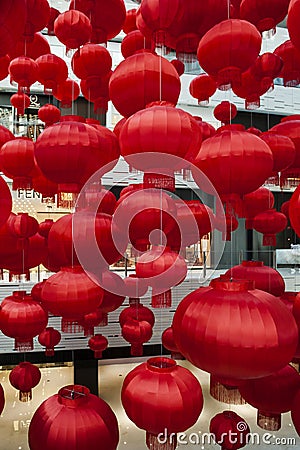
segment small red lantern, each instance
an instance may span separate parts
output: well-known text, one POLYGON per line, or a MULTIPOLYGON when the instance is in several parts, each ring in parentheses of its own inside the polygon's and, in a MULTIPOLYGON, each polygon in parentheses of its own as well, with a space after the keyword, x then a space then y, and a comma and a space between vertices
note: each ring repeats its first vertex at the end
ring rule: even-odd
POLYGON ((36 59, 36 61, 38 68, 38 72, 37 79, 40 83, 44 85, 44 92, 49 94, 60 84, 66 81, 68 74, 68 69, 67 65, 63 59, 53 54, 45 54, 36 59))
POLYGON ((39 225, 36 219, 27 213, 19 213, 16 215, 10 216, 7 222, 7 226, 12 235, 18 238, 17 245, 18 248, 23 249, 29 245, 29 238, 33 236, 37 233, 39 229, 39 225))
POLYGON ((14 82, 18 84, 18 93, 23 92, 27 93, 30 92, 30 88, 32 84, 33 84, 37 81, 38 73, 38 67, 35 61, 27 56, 21 56, 14 59, 10 62, 9 69, 10 79, 11 77, 11 83, 14 82))
POLYGON ((261 187, 256 190, 250 193, 243 196, 242 201, 242 209, 238 213, 239 217, 246 217, 246 223, 245 225, 246 229, 253 229, 253 220, 256 215, 269 209, 273 208, 275 199, 273 193, 268 189, 264 187, 261 187))
POLYGON ((31 420, 29 430, 29 446, 30 450, 40 450, 41 446, 44 450, 72 448, 91 449, 99 447, 99 443, 107 450, 117 450, 119 439, 119 433, 117 420, 115 415, 109 405, 96 395, 91 394, 88 388, 78 385, 70 385, 64 387, 59 390, 58 394, 52 396, 42 403, 35 412, 31 420))
POLYGON ((137 302, 135 303, 131 303, 128 308, 123 309, 119 317, 119 321, 121 328, 122 328, 125 323, 129 320, 132 319, 139 321, 144 321, 148 322, 151 326, 153 328, 155 321, 155 317, 152 311, 148 308, 141 304, 137 302))
POLYGON ((102 358, 102 353, 107 349, 108 345, 108 341, 106 337, 101 334, 96 334, 89 339, 88 344, 89 348, 94 352, 94 356, 97 360, 102 358))
POLYGON ((73 102, 78 98, 80 93, 80 89, 78 83, 75 81, 68 78, 65 81, 56 86, 53 90, 53 95, 56 99, 60 101, 60 104, 61 108, 71 108, 73 102))
POLYGON ((48 318, 46 313, 39 303, 35 302, 30 295, 26 295, 26 291, 16 291, 10 296, 5 298, 1 303, 0 316, 0 328, 3 334, 7 336, 15 339, 15 346, 18 351, 27 351, 33 349, 33 337, 37 336, 47 326, 48 318))
POLYGON ((47 327, 43 332, 39 334, 38 339, 39 343, 46 348, 45 352, 46 356, 50 357, 54 356, 54 347, 58 345, 59 344, 61 339, 61 335, 60 332, 52 327, 47 327))
POLYGON ((88 42, 90 40, 92 32, 92 27, 89 19, 86 15, 81 12, 77 10, 70 10, 63 13, 58 16, 54 23, 54 32, 59 41, 63 43, 66 46, 67 50, 72 49, 76 49, 88 42))
POLYGON ((108 326, 108 314, 118 309, 123 303, 125 299, 125 288, 124 283, 121 277, 115 273, 107 270, 102 273, 101 287, 102 287, 104 291, 103 299, 99 309, 102 315, 102 321, 100 326, 108 326))
POLYGON ((229 124, 235 118, 237 114, 237 110, 236 106, 228 101, 222 101, 221 103, 214 108, 214 114, 215 118, 224 124, 229 124))
POLYGON ((96 309, 96 310, 90 313, 84 315, 84 317, 79 321, 79 325, 83 327, 84 335, 85 337, 89 337, 94 335, 94 328, 100 326, 101 323, 103 318, 102 314, 99 308, 96 309))
POLYGON ((30 98, 27 94, 21 93, 15 93, 17 94, 13 94, 10 99, 10 102, 14 108, 16 108, 18 116, 19 115, 23 115, 25 111, 30 105, 30 98))
POLYGON ((152 51, 154 50, 154 46, 153 41, 150 40, 145 37, 139 30, 136 30, 131 32, 126 36, 125 36, 121 44, 121 52, 124 58, 127 58, 142 50, 147 49, 152 51))
POLYGON ((178 59, 175 59, 171 60, 171 63, 175 68, 179 76, 182 76, 185 72, 185 66, 183 62, 178 59))
POLYGON ((123 30, 125 34, 128 34, 133 31, 137 30, 136 20, 136 16, 137 10, 138 9, 134 8, 127 11, 126 12, 126 18, 124 23, 123 24, 123 30))
POLYGON ((60 109, 51 104, 46 104, 39 109, 38 114, 39 119, 43 122, 44 122, 46 127, 47 127, 54 124, 55 123, 59 122, 61 115, 60 109))
POLYGON ((274 79, 278 77, 283 67, 283 61, 280 56, 273 53, 268 52, 264 53, 257 58, 254 64, 251 68, 252 73, 257 79, 261 80, 262 86, 272 87, 274 79))
POLYGON ((81 79, 88 79, 91 77, 97 77, 102 78, 110 72, 112 65, 112 59, 110 54, 106 48, 102 46, 95 44, 89 43, 84 45, 78 50, 74 54, 71 62, 73 71, 76 76, 81 79))
POLYGON ((194 78, 193 78, 190 84, 189 89, 191 95, 198 100, 198 104, 202 106, 208 105, 210 96, 213 96, 217 89, 217 85, 213 78, 206 74, 202 74, 194 78))
POLYGON ((124 381, 121 394, 122 403, 128 417, 140 428, 146 430, 146 442, 149 449, 164 450, 162 449, 174 450, 177 446, 177 440, 176 433, 184 431, 193 425, 197 420, 203 408, 203 398, 201 386, 195 376, 185 368, 178 366, 174 360, 163 357, 150 358, 150 359, 129 372, 124 381))
POLYGON ((122 327, 122 335, 125 340, 131 344, 131 356, 143 356, 143 344, 147 342, 151 339, 152 335, 152 327, 149 322, 142 320, 136 320, 132 318, 128 318, 122 327))
POLYGON ((248 442, 248 437, 250 434, 250 429, 247 423, 242 417, 238 416, 235 412, 231 411, 224 411, 218 414, 211 419, 209 428, 214 437, 215 442, 220 445, 222 450, 236 450, 245 446, 248 442))
POLYGON ((19 400, 23 402, 29 402, 32 398, 32 389, 38 385, 41 379, 41 373, 39 368, 29 362, 22 362, 14 368, 10 373, 9 378, 10 384, 19 391, 19 400))
POLYGON ((289 365, 285 367, 269 376, 253 380, 249 380, 240 385, 239 389, 245 401, 258 410, 257 415, 257 425, 264 430, 277 431, 281 428, 281 414, 290 411, 292 408, 294 399, 300 388, 300 376, 296 369, 289 365))
POLYGON ((253 222, 253 228, 257 231, 263 234, 263 246, 276 246, 276 234, 279 233, 285 229, 287 225, 287 219, 285 215, 279 212, 278 213, 275 209, 271 209, 260 213, 254 217, 253 222))
POLYGON ((273 172, 280 172, 286 169, 293 164, 296 156, 296 151, 295 146, 292 140, 287 136, 282 135, 270 132, 265 132, 260 135, 260 138, 264 140, 269 146, 272 152, 273 156, 273 172))
POLYGON ((162 343, 165 348, 171 352, 171 358, 176 360, 176 359, 180 360, 184 359, 183 355, 180 353, 177 347, 174 339, 174 335, 172 326, 166 328, 163 333, 162 336, 162 343))
POLYGON ((274 88, 272 82, 268 84, 263 83, 261 79, 256 79, 250 67, 250 69, 244 72, 241 77, 241 82, 239 85, 233 86, 233 92, 239 97, 245 99, 245 109, 250 110, 254 110, 260 107, 260 97, 266 93, 270 88, 274 88))
POLYGON ((279 46, 274 50, 274 54, 280 57, 283 61, 283 67, 278 77, 283 78, 284 86, 289 87, 293 87, 297 86, 300 82, 300 76, 299 72, 300 68, 300 52, 293 44, 289 39, 279 46))
POLYGON ((5 143, 2 147, 0 153, 0 160, 1 168, 5 175, 13 179, 13 190, 22 189, 30 189, 32 186, 32 177, 31 175, 34 168, 34 153, 35 143, 30 139, 18 138, 5 143))

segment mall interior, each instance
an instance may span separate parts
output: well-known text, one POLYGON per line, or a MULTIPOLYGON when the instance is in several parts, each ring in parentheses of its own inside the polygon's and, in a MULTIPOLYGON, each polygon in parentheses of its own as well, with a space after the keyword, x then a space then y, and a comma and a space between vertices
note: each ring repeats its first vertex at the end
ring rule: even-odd
POLYGON ((0 450, 171 450, 178 449, 231 450, 243 448, 291 450, 300 447, 300 13, 300 0, 0 0, 0 438, 0 450))

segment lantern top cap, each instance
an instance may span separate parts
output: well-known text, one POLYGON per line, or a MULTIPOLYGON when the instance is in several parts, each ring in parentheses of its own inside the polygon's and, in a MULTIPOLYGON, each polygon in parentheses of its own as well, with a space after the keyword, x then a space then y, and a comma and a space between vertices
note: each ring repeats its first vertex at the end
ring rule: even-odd
POLYGON ((242 261, 242 266, 247 267, 262 267, 264 266, 264 262, 263 261, 251 260, 249 261, 242 261))
POLYGON ((86 400, 90 393, 90 391, 87 387, 80 385, 67 385, 59 390, 58 395, 58 399, 59 403, 63 405, 71 408, 75 408, 79 406, 86 401, 86 400))
POLYGON ((154 357, 147 360, 147 368, 153 372, 168 373, 172 371, 176 368, 177 365, 176 361, 166 357, 154 357))
POLYGON ((233 291, 238 292, 252 290, 254 289, 254 281, 252 280, 245 280, 233 279, 228 276, 224 275, 221 275, 220 277, 212 280, 210 284, 210 285, 213 289, 227 291, 233 291))

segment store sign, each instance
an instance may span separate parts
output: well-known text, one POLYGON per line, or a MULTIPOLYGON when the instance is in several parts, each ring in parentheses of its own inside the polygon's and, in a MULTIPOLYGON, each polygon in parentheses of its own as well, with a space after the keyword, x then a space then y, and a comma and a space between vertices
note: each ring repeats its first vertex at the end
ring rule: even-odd
POLYGON ((41 199, 42 201, 42 194, 37 192, 33 190, 27 189, 18 189, 17 192, 17 198, 20 199, 41 199))

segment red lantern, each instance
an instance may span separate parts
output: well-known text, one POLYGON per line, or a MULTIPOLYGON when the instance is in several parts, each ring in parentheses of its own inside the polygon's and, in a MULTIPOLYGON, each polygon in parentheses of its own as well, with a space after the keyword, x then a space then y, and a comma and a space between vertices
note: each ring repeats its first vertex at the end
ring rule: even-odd
POLYGON ((1 5, 0 35, 0 56, 4 56, 12 51, 17 41, 22 34, 24 30, 26 19, 26 4, 25 0, 4 0, 1 5))
POLYGON ((171 63, 164 58, 153 54, 148 51, 130 56, 119 64, 111 76, 109 86, 109 95, 114 105, 122 116, 127 117, 146 107, 149 103, 162 100, 169 102, 175 105, 178 100, 180 92, 180 80, 177 72, 171 63))
POLYGON ((126 18, 124 23, 123 24, 123 30, 125 34, 128 34, 133 31, 137 30, 136 20, 136 16, 137 10, 138 9, 134 8, 127 11, 126 12, 126 18))
POLYGON ((202 142, 207 139, 211 137, 216 134, 216 131, 214 127, 210 124, 204 121, 199 117, 195 116, 192 117, 196 120, 202 134, 202 142))
POLYGON ((128 321, 132 319, 138 321, 144 321, 148 322, 151 326, 153 328, 155 321, 155 317, 152 311, 148 308, 139 303, 134 303, 136 304, 130 304, 130 306, 128 307, 123 309, 119 317, 119 322, 122 329, 124 325, 127 321, 128 321))
POLYGON ((0 126, 0 149, 2 148, 3 144, 4 144, 9 141, 15 139, 15 136, 5 127, 1 125, 0 126))
POLYGON ((77 324, 85 315, 96 310, 97 307, 101 304, 103 296, 103 292, 99 285, 94 282, 90 274, 88 274, 78 265, 73 267, 63 267, 59 273, 53 275, 45 281, 42 290, 42 305, 49 311, 55 315, 62 316, 62 321, 61 328, 63 332, 68 332, 73 333, 82 328, 77 324))
POLYGON ((182 76, 184 74, 185 70, 185 66, 183 62, 178 59, 173 59, 175 60, 171 60, 171 63, 175 68, 179 76, 182 76))
POLYGON ((234 104, 227 101, 222 101, 221 103, 214 108, 214 114, 215 118, 224 124, 229 124, 236 117, 237 113, 237 109, 235 105, 234 104))
POLYGON ((11 385, 19 391, 19 400, 23 402, 29 402, 32 398, 32 389, 38 385, 41 379, 41 373, 39 368, 29 362, 21 362, 10 372, 9 379, 11 385))
POLYGON ((273 295, 279 297, 282 295, 285 289, 285 284, 284 280, 278 271, 270 267, 264 265, 263 261, 243 261, 240 265, 235 266, 228 270, 225 274, 226 276, 231 277, 235 279, 244 279, 254 281, 255 289, 264 290, 262 291, 268 292, 273 295))
POLYGON ((60 104, 61 108, 71 108, 73 102, 78 98, 80 93, 80 89, 78 83, 75 81, 68 78, 65 81, 56 86, 53 90, 53 95, 56 99, 60 101, 60 104))
POLYGON ((266 37, 270 37, 275 34, 276 30, 276 25, 285 19, 287 14, 290 0, 242 0, 240 7, 240 15, 241 19, 247 20, 255 25, 260 32, 266 35, 266 37))
POLYGON ((132 318, 128 318, 122 327, 122 335, 125 340, 131 344, 131 356, 143 356, 143 344, 147 342, 151 339, 152 335, 152 327, 149 322, 141 320, 136 320, 132 318))
POLYGON ((263 132, 259 129, 255 127, 248 127, 246 131, 255 135, 259 137, 262 133, 263 132))
POLYGON ((54 23, 57 18, 60 14, 60 11, 55 8, 51 7, 50 10, 50 14, 47 26, 48 35, 50 36, 54 36, 55 35, 54 30, 54 23))
POLYGON ((30 139, 18 138, 5 143, 1 148, 0 155, 0 162, 1 168, 5 175, 13 179, 13 190, 24 189, 30 189, 32 186, 32 179, 31 174, 34 167, 34 150, 35 146, 33 141, 30 139))
POLYGON ((286 217, 289 222, 290 217, 289 219, 289 213, 290 201, 290 200, 283 203, 282 204, 280 208, 280 212, 282 212, 286 217))
POLYGON ((52 93, 53 89, 57 88, 57 84, 58 85, 65 82, 68 76, 68 69, 65 61, 61 58, 53 54, 45 54, 36 59, 36 62, 38 66, 38 74, 37 78, 40 83, 44 85, 44 93, 52 93))
POLYGON ((128 57, 133 55, 141 50, 147 49, 152 51, 154 50, 154 46, 153 41, 150 40, 145 37, 139 30, 136 30, 131 32, 126 36, 125 36, 121 44, 121 52, 124 58, 128 58, 128 57))
POLYGON ((255 380, 249 380, 241 385, 239 389, 245 401, 258 410, 257 415, 257 425, 265 430, 278 431, 281 427, 281 414, 290 411, 292 408, 294 399, 300 388, 300 376, 296 369, 289 365, 267 377, 260 378, 255 380))
POLYGON ((178 306, 173 319, 173 326, 175 342, 180 352, 197 367, 219 377, 234 380, 257 378, 269 375, 285 366, 293 357, 298 340, 296 323, 291 313, 280 301, 270 294, 253 288, 253 282, 246 280, 235 281, 224 278, 212 280, 210 287, 200 288, 188 295, 178 306), (248 312, 251 303, 251 314, 248 312))
POLYGON ((50 16, 50 6, 47 0, 26 0, 26 10, 27 8, 26 21, 24 35, 24 39, 29 42, 32 41, 35 32, 40 31, 46 27, 50 16))
POLYGON ((279 233, 285 229, 287 225, 287 220, 285 215, 279 212, 278 213, 275 209, 271 209, 260 213, 254 217, 253 222, 253 228, 257 231, 263 234, 263 246, 276 246, 276 234, 279 233))
POLYGON ((11 194, 9 188, 7 184, 3 179, 4 178, 0 177, 0 227, 2 227, 7 221, 10 215, 12 207, 12 199, 11 194))
POLYGON ((108 404, 96 395, 91 394, 88 388, 78 385, 70 385, 64 387, 59 390, 58 394, 52 396, 42 403, 35 412, 31 420, 29 430, 29 446, 30 450, 38 450, 42 447, 45 450, 50 450, 54 448, 76 448, 77 445, 82 449, 87 448, 92 449, 98 447, 100 442, 105 450, 116 450, 119 442, 119 433, 117 420, 115 415, 108 404))
POLYGON ((48 318, 46 313, 42 307, 38 303, 34 301, 30 295, 26 295, 26 291, 16 291, 10 296, 5 298, 1 304, 0 315, 0 328, 3 334, 7 336, 15 339, 15 346, 18 351, 27 351, 33 349, 33 337, 37 336, 47 326, 48 318))
POLYGON ((11 96, 10 101, 13 107, 17 109, 17 114, 19 115, 23 115, 25 111, 30 105, 30 97, 27 95, 23 93, 16 93, 11 96))
POLYGON ((123 303, 125 299, 125 288, 124 283, 121 277, 115 273, 107 270, 102 273, 101 287, 102 287, 104 291, 103 299, 99 309, 102 315, 102 321, 100 326, 108 326, 108 314, 118 309, 123 303))
POLYGON ((244 447, 248 442, 248 438, 250 434, 250 429, 248 425, 242 417, 238 416, 235 412, 231 411, 223 411, 212 418, 210 422, 210 433, 212 433, 217 444, 221 445, 221 450, 235 450, 244 447))
POLYGON ((25 56, 30 58, 34 60, 45 54, 51 53, 50 45, 45 37, 40 33, 34 33, 32 41, 24 40, 24 38, 20 39, 16 44, 13 51, 10 52, 11 59, 13 59, 21 56, 25 56))
POLYGON ((122 403, 128 417, 140 428, 146 430, 146 442, 148 448, 160 450, 167 449, 172 450, 177 447, 176 433, 181 432, 192 426, 197 420, 203 408, 203 398, 201 386, 195 376, 188 370, 177 365, 175 361, 164 357, 155 357, 138 366, 127 375, 124 381, 121 394, 122 403))
POLYGON ((58 16, 54 23, 54 32, 59 41, 63 43, 66 46, 67 50, 72 49, 76 49, 88 42, 91 38, 92 28, 89 18, 84 14, 77 10, 71 10, 63 13, 58 16))
POLYGON ((0 414, 2 414, 5 404, 5 400, 4 391, 2 386, 0 383, 0 414))
POLYGON ((60 121, 61 113, 59 109, 55 106, 51 104, 46 104, 39 109, 38 114, 39 119, 43 122, 44 122, 46 127, 53 125, 55 123, 60 121))
POLYGON ((18 248, 23 249, 29 245, 29 238, 33 236, 37 233, 39 229, 39 225, 37 221, 34 217, 28 215, 28 213, 19 213, 16 215, 8 217, 7 226, 11 233, 18 238, 17 245, 18 248))
POLYGON ((43 332, 39 334, 38 339, 39 343, 46 348, 45 352, 46 356, 50 357, 54 356, 54 347, 58 345, 59 344, 61 339, 61 335, 60 332, 52 327, 47 327, 43 332))
POLYGON ((269 209, 273 208, 275 199, 273 193, 268 189, 264 187, 261 187, 256 190, 250 193, 243 196, 242 201, 242 209, 238 213, 240 217, 246 217, 246 229, 253 229, 253 220, 256 215, 269 209))
POLYGON ((273 156, 273 172, 280 172, 286 169, 293 164, 296 154, 295 146, 292 140, 287 136, 277 134, 270 132, 265 132, 260 135, 260 138, 264 140, 269 146, 272 152, 273 156))
POLYGON ((108 103, 110 99, 109 96, 109 81, 112 74, 112 70, 108 74, 101 78, 97 77, 91 77, 85 80, 81 80, 80 85, 82 93, 86 100, 90 102, 94 103, 94 112, 97 114, 102 114, 107 112, 108 108, 108 103))
POLYGON ((269 89, 273 87, 272 82, 269 84, 265 84, 261 79, 257 79, 254 75, 251 68, 242 74, 241 79, 241 84, 232 87, 233 91, 238 97, 245 99, 245 109, 252 110, 256 109, 260 107, 260 97, 266 93, 269 89))
POLYGON ((198 104, 202 106, 208 105, 210 96, 213 96, 217 89, 217 85, 213 78, 206 74, 202 74, 194 78, 193 78, 190 84, 189 89, 191 95, 198 100, 198 104))
POLYGON ((299 72, 300 68, 300 52, 293 44, 289 39, 279 46, 274 50, 274 54, 280 57, 283 61, 283 67, 279 75, 283 80, 284 86, 293 87, 297 86, 300 82, 300 76, 299 72))
POLYGON ((3 56, 0 56, 0 80, 3 80, 8 76, 9 70, 8 70, 10 62, 10 57, 7 55, 3 56))
POLYGON ((24 92, 26 93, 30 91, 30 86, 37 81, 38 71, 38 67, 35 61, 25 56, 21 56, 16 58, 11 61, 9 67, 9 71, 11 82, 14 82, 18 84, 18 89, 19 93, 24 92))
POLYGON ((148 287, 147 283, 143 280, 137 277, 135 273, 133 273, 123 279, 125 286, 125 290, 126 294, 129 298, 129 305, 132 306, 138 306, 136 307, 142 306, 140 303, 140 297, 144 296, 147 292, 148 291, 148 287))
POLYGON ((97 77, 101 78, 109 73, 111 69, 112 63, 112 59, 108 50, 104 47, 94 44, 88 43, 75 52, 72 58, 72 69, 74 73, 78 78, 83 79, 88 79, 91 77, 97 77))
POLYGON ((101 323, 103 318, 102 314, 99 308, 98 309, 88 314, 85 314, 83 318, 79 321, 79 325, 83 327, 84 335, 85 337, 89 337, 94 335, 94 328, 100 326, 101 323))
POLYGON ((231 241, 231 233, 237 230, 239 224, 233 212, 225 214, 225 228, 224 225, 224 220, 222 216, 216 215, 214 221, 214 227, 218 230, 222 232, 222 240, 225 241, 231 241))
POLYGON ((152 307, 157 308, 167 308, 171 307, 172 298, 171 287, 181 283, 185 279, 187 272, 187 266, 185 260, 175 252, 173 252, 167 247, 158 246, 154 247, 139 257, 136 263, 136 273, 138 277, 145 279, 148 284, 152 287, 152 307))
MULTIPOLYGON (((253 191, 263 184, 271 173, 273 165, 273 158, 271 150, 266 143, 256 136, 244 131, 236 131, 226 130, 213 137, 204 141, 195 160, 195 164, 209 179, 223 200, 231 202, 230 196, 233 194, 243 195, 253 191)), ((195 170, 193 174, 196 182, 198 177, 197 173, 195 170)))
POLYGON ((267 52, 259 56, 256 60, 254 64, 251 68, 251 71, 256 78, 261 81, 263 86, 272 87, 274 79, 278 77, 283 67, 283 60, 277 54, 267 52))
POLYGON ((217 80, 219 88, 225 89, 233 85, 239 85, 241 82, 241 74, 249 68, 255 61, 260 51, 262 39, 257 29, 250 23, 242 20, 234 19, 228 19, 216 25, 205 34, 199 43, 197 55, 200 65, 206 72, 217 80))
POLYGON ((174 339, 174 335, 172 326, 171 326, 167 328, 163 331, 162 338, 162 343, 165 348, 171 352, 171 358, 176 360, 177 359, 181 360, 185 358, 179 352, 174 339))
POLYGON ((102 358, 102 353, 107 349, 108 345, 108 341, 104 335, 100 334, 96 334, 89 339, 88 344, 89 348, 94 352, 94 356, 97 360, 102 358))

